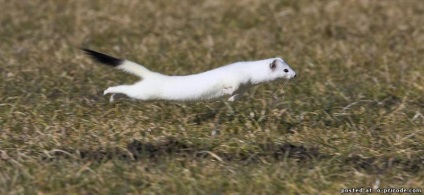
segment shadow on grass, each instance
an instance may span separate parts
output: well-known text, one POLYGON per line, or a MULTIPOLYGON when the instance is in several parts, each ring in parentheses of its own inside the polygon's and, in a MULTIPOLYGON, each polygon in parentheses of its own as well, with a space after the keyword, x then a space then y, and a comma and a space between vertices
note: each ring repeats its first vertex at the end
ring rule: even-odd
POLYGON ((126 149, 118 148, 108 148, 92 150, 83 150, 75 152, 66 149, 53 152, 50 158, 43 158, 46 160, 53 158, 71 158, 69 154, 78 153, 73 157, 82 160, 102 161, 109 160, 118 160, 128 162, 146 160, 159 161, 165 158, 181 158, 189 160, 208 160, 212 159, 220 161, 224 163, 239 163, 243 164, 260 163, 264 160, 268 161, 278 161, 291 160, 300 163, 306 164, 324 160, 328 160, 335 161, 343 165, 347 165, 356 169, 364 170, 370 173, 377 174, 383 173, 390 168, 397 167, 408 172, 414 172, 423 170, 424 166, 424 156, 420 156, 409 159, 394 157, 372 157, 368 158, 355 155, 346 157, 320 153, 317 148, 308 148, 287 143, 275 143, 257 144, 258 150, 253 151, 233 152, 219 152, 213 153, 213 146, 207 147, 200 147, 195 145, 184 143, 174 138, 168 138, 164 141, 155 143, 147 142, 143 142, 135 140, 127 145, 126 149))

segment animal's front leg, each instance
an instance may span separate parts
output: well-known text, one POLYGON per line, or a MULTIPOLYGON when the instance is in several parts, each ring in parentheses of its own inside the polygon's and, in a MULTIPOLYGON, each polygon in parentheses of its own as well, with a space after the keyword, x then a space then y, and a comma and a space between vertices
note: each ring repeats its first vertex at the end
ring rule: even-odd
POLYGON ((127 94, 129 91, 129 87, 125 85, 120 85, 122 86, 109 87, 109 88, 105 90, 103 94, 105 95, 110 93, 112 94, 110 98, 110 102, 113 102, 115 98, 113 97, 116 95, 120 95, 116 97, 122 97, 122 95, 128 96, 129 98, 129 95, 127 94))
POLYGON ((224 87, 223 91, 225 95, 234 95, 232 94, 236 91, 236 87, 234 86, 227 86, 225 87, 224 87))
POLYGON ((230 95, 233 95, 227 100, 231 102, 232 102, 240 99, 245 92, 246 92, 247 88, 248 87, 242 86, 241 85, 238 89, 233 92, 234 93, 230 95))

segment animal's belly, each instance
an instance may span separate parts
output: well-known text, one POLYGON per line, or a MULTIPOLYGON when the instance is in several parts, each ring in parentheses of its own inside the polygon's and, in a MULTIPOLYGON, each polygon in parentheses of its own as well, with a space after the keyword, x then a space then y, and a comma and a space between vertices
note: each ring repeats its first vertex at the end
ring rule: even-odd
POLYGON ((181 85, 177 85, 177 83, 174 83, 174 85, 169 85, 165 87, 161 90, 162 92, 161 94, 165 97, 171 97, 172 99, 185 101, 196 100, 209 100, 219 98, 225 95, 223 91, 223 87, 218 84, 213 85, 209 84, 205 84, 193 83, 181 85))

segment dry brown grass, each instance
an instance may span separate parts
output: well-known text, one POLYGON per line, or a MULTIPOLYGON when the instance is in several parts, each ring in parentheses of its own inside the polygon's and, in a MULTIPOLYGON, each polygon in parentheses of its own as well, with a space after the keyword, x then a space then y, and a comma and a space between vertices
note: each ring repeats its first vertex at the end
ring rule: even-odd
POLYGON ((416 188, 424 186, 424 78, 424 5, 420 0, 398 1, 282 1, 265 2, 248 0, 238 1, 169 1, 165 2, 113 1, 11 1, 3 1, 0 16, 0 194, 40 193, 119 194, 125 193, 234 194, 336 194, 343 188, 372 187, 380 180, 379 188, 395 187, 416 188), (80 45, 142 63, 152 70, 176 75, 200 72, 232 62, 282 56, 300 76, 282 91, 278 92, 279 99, 276 103, 270 96, 278 87, 278 83, 258 86, 239 102, 228 104, 222 115, 217 115, 223 102, 191 103, 139 102, 122 100, 112 104, 100 94, 108 86, 137 80, 125 74, 93 63, 77 49, 80 45), (220 121, 220 136, 210 136, 216 116, 220 121))

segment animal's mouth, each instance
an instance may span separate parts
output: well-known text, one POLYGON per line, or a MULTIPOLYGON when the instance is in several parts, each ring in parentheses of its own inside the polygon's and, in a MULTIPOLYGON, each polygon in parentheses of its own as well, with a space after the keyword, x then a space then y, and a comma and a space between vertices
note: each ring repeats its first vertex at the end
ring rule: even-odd
POLYGON ((276 95, 279 91, 284 90, 284 89, 288 83, 290 79, 289 77, 286 81, 285 79, 285 82, 281 85, 280 83, 280 88, 279 86, 278 90, 274 91, 274 93, 272 95, 273 98, 276 99, 277 99, 276 95))

